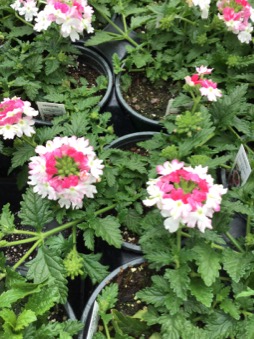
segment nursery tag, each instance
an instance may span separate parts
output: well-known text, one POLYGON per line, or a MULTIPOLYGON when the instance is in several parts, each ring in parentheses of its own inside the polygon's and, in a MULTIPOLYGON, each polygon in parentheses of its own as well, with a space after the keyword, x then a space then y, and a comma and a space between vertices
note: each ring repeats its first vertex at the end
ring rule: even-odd
POLYGON ((228 179, 230 186, 234 186, 235 187, 239 186, 243 186, 246 182, 248 178, 251 173, 251 167, 245 150, 243 146, 244 145, 241 145, 234 162, 233 167, 229 175, 229 179, 228 179))
POLYGON ((36 102, 40 113, 42 117, 42 118, 44 121, 47 115, 47 119, 48 118, 65 114, 66 112, 64 104, 60 104, 45 102, 36 102))
POLYGON ((99 312, 99 306, 97 302, 95 300, 92 311, 91 319, 88 330, 87 334, 86 339, 92 339, 93 335, 96 333, 98 325, 99 319, 99 315, 98 310, 99 312))

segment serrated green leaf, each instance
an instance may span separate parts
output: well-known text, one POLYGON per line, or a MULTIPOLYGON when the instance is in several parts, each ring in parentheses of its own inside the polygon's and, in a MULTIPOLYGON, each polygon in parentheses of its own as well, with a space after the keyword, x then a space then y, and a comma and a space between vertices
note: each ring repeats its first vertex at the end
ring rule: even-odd
POLYGON ((166 269, 165 273, 165 277, 169 282, 170 286, 176 294, 176 296, 182 299, 182 300, 186 300, 187 298, 187 292, 189 289, 190 279, 188 275, 190 268, 186 265, 187 266, 182 266, 178 269, 166 269))
POLYGON ((84 260, 84 270, 86 273, 90 278, 93 284, 97 283, 101 281, 108 275, 108 271, 106 266, 103 265, 99 262, 101 255, 97 253, 98 254, 94 254, 90 253, 92 254, 81 254, 84 260))
POLYGON ((233 318, 226 314, 221 312, 214 312, 212 316, 210 316, 207 320, 207 324, 205 328, 208 331, 210 339, 229 338, 234 332, 234 327, 236 324, 236 320, 233 319, 233 318))
POLYGON ((67 281, 65 277, 65 270, 64 266, 63 261, 57 254, 53 253, 52 249, 49 249, 43 246, 38 249, 37 256, 33 259, 27 264, 28 268, 27 277, 29 279, 34 279, 34 283, 40 283, 46 280, 50 281, 50 284, 56 288, 57 288, 57 292, 56 296, 57 296, 59 302, 64 304, 66 301, 68 291, 67 288, 67 281))
POLYGON ((103 43, 111 41, 116 40, 114 36, 109 32, 103 31, 98 31, 90 38, 85 42, 85 46, 95 46, 100 44, 103 43))
POLYGON ((50 209, 50 202, 47 200, 42 198, 30 188, 29 188, 23 196, 23 200, 21 203, 21 209, 19 213, 21 220, 22 225, 27 225, 32 226, 38 231, 42 230, 43 226, 52 221, 54 217, 53 213, 50 209))
POLYGON ((128 334, 135 337, 139 337, 144 335, 148 330, 149 328, 145 322, 140 321, 140 320, 130 316, 127 316, 121 313, 116 310, 112 310, 112 313, 114 321, 117 322, 118 328, 121 332, 121 334, 128 334))
POLYGON ((94 230, 97 237, 101 237, 104 240, 110 245, 112 245, 116 247, 116 248, 120 248, 123 242, 120 229, 120 225, 116 217, 110 216, 108 216, 104 218, 97 218, 93 220, 89 223, 89 226, 94 230))
POLYGON ((74 320, 68 320, 62 323, 58 322, 54 322, 44 323, 36 332, 36 339, 47 339, 58 338, 60 339, 60 335, 67 335, 67 333, 70 337, 68 339, 79 333, 82 329, 84 325, 84 324, 78 321, 74 320))
POLYGON ((254 317, 250 317, 249 316, 248 321, 246 325, 246 338, 250 339, 254 339, 254 317))
POLYGON ((49 140, 51 140, 56 136, 60 134, 64 129, 63 126, 57 125, 53 125, 55 126, 48 127, 38 128, 36 132, 36 136, 38 139, 40 144, 42 144, 49 140))
POLYGON ((18 331, 17 332, 22 330, 37 319, 37 318, 33 311, 29 310, 23 310, 23 312, 18 315, 14 329, 14 331, 18 331))
POLYGON ((7 234, 12 233, 15 227, 14 219, 14 215, 11 213, 10 209, 10 205, 9 203, 3 206, 5 207, 2 208, 2 212, 0 216, 0 229, 3 234, 7 234))
POLYGON ((5 309, 4 309, 0 311, 0 317, 13 328, 15 325, 16 319, 16 315, 13 310, 5 309))
POLYGON ((196 254, 196 260, 198 267, 198 271, 201 275, 202 278, 204 282, 207 286, 211 286, 219 276, 219 271, 221 267, 220 262, 221 258, 220 254, 215 251, 209 246, 204 245, 194 246, 193 250, 196 254))
POLYGON ((57 70, 60 64, 58 60, 56 59, 48 59, 47 61, 46 59, 45 66, 45 71, 46 75, 50 75, 52 73, 57 70))
POLYGON ((233 281, 238 282, 250 268, 253 264, 253 257, 251 253, 241 253, 233 251, 229 249, 227 249, 222 253, 223 259, 223 264, 224 268, 232 279, 233 281))
POLYGON ((35 152, 34 147, 30 146, 32 145, 26 144, 25 143, 20 146, 19 145, 13 153, 12 162, 12 168, 16 168, 16 167, 24 165, 31 157, 35 155, 35 152))
POLYGON ((172 301, 171 295, 172 296, 170 288, 168 282, 164 277, 160 276, 152 276, 152 279, 153 283, 151 287, 147 287, 136 293, 137 298, 138 298, 147 303, 147 304, 151 304, 155 306, 155 307, 159 307, 163 306, 169 302, 169 305, 172 301))
POLYGON ((107 181, 107 182, 109 186, 110 187, 114 187, 114 186, 116 182, 116 176, 118 172, 117 169, 113 169, 106 167, 103 171, 103 175, 107 181))
POLYGON ((112 283, 104 287, 100 294, 98 295, 97 300, 97 301, 99 305, 99 313, 101 316, 104 312, 105 313, 111 309, 114 308, 117 301, 118 295, 118 284, 116 283, 112 283))
POLYGON ((29 309, 34 312, 35 315, 42 315, 52 308, 57 301, 58 299, 58 293, 57 289, 53 286, 47 287, 49 286, 44 286, 40 292, 40 293, 30 295, 28 301, 25 306, 26 309, 29 309))
POLYGON ((221 302, 220 307, 223 311, 233 317, 234 319, 239 320, 241 315, 241 313, 239 309, 235 303, 230 299, 226 299, 221 302))
POLYGON ((206 306, 207 307, 211 307, 211 306, 213 299, 213 289, 205 285, 204 284, 202 280, 197 278, 195 279, 193 278, 190 283, 190 290, 192 295, 196 297, 196 299, 206 306))
POLYGON ((11 288, 4 292, 0 295, 0 307, 3 308, 7 308, 11 307, 13 303, 31 294, 35 293, 40 292, 42 286, 36 283, 35 284, 31 283, 24 283, 20 282, 22 283, 17 283, 12 286, 11 288))
POLYGON ((95 241, 95 237, 94 230, 90 229, 85 229, 83 232, 83 237, 84 243, 87 248, 92 251, 94 250, 95 241))

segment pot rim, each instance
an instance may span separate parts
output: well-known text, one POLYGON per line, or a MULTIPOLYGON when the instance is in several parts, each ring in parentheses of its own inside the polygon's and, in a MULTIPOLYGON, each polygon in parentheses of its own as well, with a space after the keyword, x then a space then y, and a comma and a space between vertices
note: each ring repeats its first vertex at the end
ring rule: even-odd
POLYGON ((122 270, 126 269, 128 267, 134 266, 142 263, 146 261, 145 260, 142 256, 141 258, 137 258, 128 262, 128 263, 122 265, 118 267, 110 273, 109 274, 96 288, 90 297, 85 307, 80 320, 84 323, 84 327, 83 331, 79 334, 78 339, 84 339, 84 332, 86 328, 87 320, 89 320, 89 318, 94 302, 95 302, 98 295, 106 285, 108 285, 110 281, 111 280, 122 270))

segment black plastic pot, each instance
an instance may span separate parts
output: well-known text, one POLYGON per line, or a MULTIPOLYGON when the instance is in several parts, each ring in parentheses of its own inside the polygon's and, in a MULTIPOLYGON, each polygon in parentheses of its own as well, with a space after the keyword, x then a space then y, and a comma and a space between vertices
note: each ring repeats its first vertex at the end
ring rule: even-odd
POLYGON ((92 334, 93 336, 92 329, 93 327, 96 328, 96 317, 94 318, 92 317, 93 309, 96 299, 98 295, 102 290, 113 278, 117 276, 117 274, 128 267, 136 266, 144 262, 144 258, 141 257, 133 260, 128 263, 125 264, 118 267, 107 276, 96 288, 89 299, 84 309, 80 320, 84 323, 84 327, 83 331, 79 334, 78 339, 92 339, 92 334))
POLYGON ((160 123, 159 121, 153 120, 146 117, 140 113, 134 110, 125 100, 122 93, 121 86, 121 73, 119 73, 116 77, 115 82, 115 86, 116 96, 120 106, 124 110, 125 114, 129 117, 136 131, 162 131, 163 127, 160 123))
POLYGON ((112 95, 113 89, 114 79, 112 71, 110 66, 107 60, 94 50, 90 48, 81 46, 77 43, 76 45, 82 54, 78 57, 78 60, 82 63, 87 63, 96 70, 103 75, 107 77, 108 82, 108 86, 106 92, 103 97, 99 103, 102 111, 106 105, 109 101, 112 95))

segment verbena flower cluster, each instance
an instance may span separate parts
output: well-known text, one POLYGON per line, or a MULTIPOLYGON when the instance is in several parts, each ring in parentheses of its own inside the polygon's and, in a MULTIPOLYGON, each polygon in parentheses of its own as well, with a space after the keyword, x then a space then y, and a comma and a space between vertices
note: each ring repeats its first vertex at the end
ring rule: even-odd
POLYGON ((201 67, 196 67, 196 69, 197 73, 192 75, 193 76, 186 76, 185 78, 186 84, 192 87, 197 85, 199 89, 202 96, 206 96, 209 101, 217 101, 217 97, 221 97, 222 95, 221 91, 217 88, 217 83, 216 83, 211 80, 204 77, 206 75, 211 73, 213 69, 209 68, 205 66, 199 66, 201 67))
POLYGON ((32 108, 30 102, 24 101, 17 97, 13 97, 12 99, 6 97, 0 104, 0 135, 2 135, 4 139, 12 139, 16 136, 21 137, 23 134, 29 137, 36 132, 32 126, 33 126, 35 122, 33 119, 34 116, 38 115, 38 111, 32 108))
MULTIPOLYGON (((250 43, 252 40, 252 36, 254 17, 254 10, 250 3, 246 0, 219 0, 217 2, 218 16, 225 24, 228 30, 232 32, 237 35, 238 39, 243 43, 250 43)), ((210 6, 211 0, 185 0, 189 6, 196 6, 200 9, 201 13, 201 18, 207 19, 209 15, 210 6)))
POLYGON ((248 1, 244 0, 220 0, 216 3, 220 14, 218 15, 221 20, 223 20, 229 31, 231 31, 235 34, 237 34, 238 39, 243 43, 249 43, 252 38, 251 32, 252 34, 253 28, 252 24, 254 21, 254 10, 248 1))
POLYGON ((228 191, 222 185, 214 184, 211 175, 207 174, 208 167, 196 166, 195 168, 189 167, 184 167, 184 163, 174 159, 172 162, 166 162, 162 165, 157 166, 156 170, 159 175, 157 178, 148 180, 147 186, 147 190, 149 197, 142 202, 147 206, 151 206, 155 205, 160 209, 162 217, 165 217, 164 224, 165 228, 171 233, 177 231, 181 225, 191 228, 197 227, 202 233, 207 228, 212 229, 211 220, 214 213, 220 211, 221 196, 228 191))
POLYGON ((97 191, 94 183, 99 182, 103 167, 102 161, 97 158, 92 146, 89 145, 89 139, 73 137, 55 137, 53 140, 47 141, 46 146, 37 146, 35 150, 38 155, 31 158, 29 165, 29 179, 28 184, 32 185, 34 191, 43 197, 47 197, 51 200, 58 200, 61 207, 71 208, 83 208, 83 197, 93 198, 97 191))
POLYGON ((35 21, 34 30, 39 32, 47 29, 53 22, 60 26, 60 34, 64 37, 69 37, 73 42, 79 39, 79 35, 85 30, 89 33, 93 33, 92 20, 93 8, 87 4, 87 0, 47 0, 43 10, 39 10, 39 2, 35 0, 17 0, 10 6, 17 11, 18 11, 19 15, 24 16, 26 21, 30 22, 34 19, 35 21))

